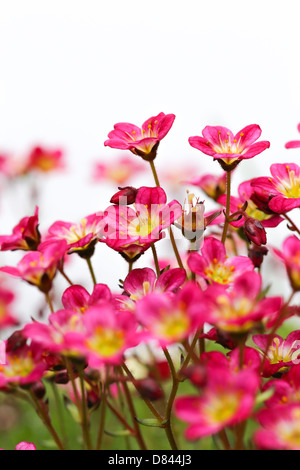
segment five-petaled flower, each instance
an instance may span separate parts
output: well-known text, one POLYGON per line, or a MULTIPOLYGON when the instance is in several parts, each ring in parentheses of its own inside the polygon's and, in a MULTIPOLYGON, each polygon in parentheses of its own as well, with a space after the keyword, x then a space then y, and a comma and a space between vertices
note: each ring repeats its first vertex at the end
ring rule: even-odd
POLYGON ((201 276, 211 282, 224 285, 229 285, 240 275, 245 272, 250 272, 254 270, 254 265, 248 257, 242 256, 237 256, 230 258, 226 255, 225 247, 220 241, 213 237, 208 237, 204 240, 200 255, 199 253, 191 253, 188 259, 188 265, 192 272, 201 276))
POLYGON ((254 193, 252 196, 266 204, 271 211, 278 214, 283 214, 295 208, 300 207, 300 168, 297 164, 291 163, 283 163, 281 164, 271 164, 270 171, 273 177, 259 177, 251 180, 251 185, 254 189, 254 193))
POLYGON ((175 118, 175 114, 167 114, 161 113, 156 116, 150 118, 145 121, 140 128, 135 125, 127 123, 118 123, 114 125, 114 130, 108 134, 109 139, 104 142, 104 145, 119 149, 127 149, 146 160, 151 161, 156 157, 157 149, 160 142, 167 134, 172 126, 175 118))
POLYGON ((203 137, 195 136, 189 138, 189 142, 191 146, 212 157, 217 160, 225 171, 231 171, 244 159, 250 159, 267 149, 271 144, 267 141, 256 142, 261 134, 261 130, 259 126, 255 124, 246 126, 235 135, 227 128, 220 126, 206 126, 202 132, 203 137))

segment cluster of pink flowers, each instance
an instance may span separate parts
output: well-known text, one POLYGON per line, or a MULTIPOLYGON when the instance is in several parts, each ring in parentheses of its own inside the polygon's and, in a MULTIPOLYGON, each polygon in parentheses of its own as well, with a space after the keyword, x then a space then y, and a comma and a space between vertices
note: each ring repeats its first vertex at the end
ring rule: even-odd
MULTIPOLYGON (((173 199, 168 203, 166 192, 160 185, 154 162, 161 140, 169 133, 175 118, 173 114, 161 113, 146 120, 141 127, 126 123, 116 123, 104 144, 114 149, 128 150, 145 161, 153 173, 155 187, 121 187, 111 198, 111 205, 99 207, 99 212, 83 217, 78 222, 55 221, 41 237, 39 230, 39 215, 37 206, 33 216, 25 217, 13 228, 12 235, 0 235, 1 251, 18 250, 28 251, 14 267, 4 266, 1 271, 22 279, 38 289, 45 297, 51 311, 48 318, 41 320, 31 313, 32 320, 5 340, 5 361, 0 362, 0 391, 28 394, 59 449, 67 445, 51 424, 45 381, 51 381, 55 387, 61 387, 77 409, 78 420, 82 428, 84 447, 102 449, 106 406, 130 436, 136 439, 141 450, 148 448, 140 427, 150 424, 135 414, 134 399, 140 398, 154 415, 150 425, 164 430, 172 450, 184 445, 184 439, 198 440, 211 435, 224 449, 300 449, 300 329, 281 337, 279 329, 289 319, 299 315, 299 307, 293 303, 300 288, 300 231, 289 212, 300 207, 300 167, 294 163, 271 164, 271 176, 262 176, 240 183, 237 196, 231 195, 231 177, 243 160, 255 157, 270 147, 269 141, 258 141, 262 130, 255 124, 246 126, 236 134, 224 127, 205 126, 201 136, 189 137, 190 145, 216 160, 222 167, 222 175, 207 174, 187 180, 215 202, 215 210, 205 215, 205 202, 189 192, 185 205, 173 199), (91 261, 99 242, 119 253, 128 267, 128 275, 119 281, 119 289, 97 282, 91 261), (285 266, 291 292, 289 299, 269 294, 261 269, 267 255, 285 266), (87 264, 94 286, 91 294, 83 285, 73 284, 65 270, 65 263, 69 256, 77 254, 87 264), (267 230, 274 230, 285 219, 288 223, 286 230, 293 231, 283 240, 282 250, 267 246, 267 230), (156 245, 168 235, 174 255, 167 264, 157 256, 156 245), (101 421, 97 444, 89 433, 94 410, 101 405, 101 421), (63 275, 70 285, 63 293, 60 301, 52 295, 54 278, 63 275), (147 250, 152 251, 155 269, 135 264, 147 250), (175 436, 172 427, 174 416, 186 423, 184 437, 175 436), (141 380, 129 364, 133 357, 146 371, 141 380), (130 417, 115 405, 112 397, 119 397, 128 404, 130 417), (176 238, 185 238, 186 250, 179 251, 176 238), (245 428, 248 420, 255 424, 255 431, 251 436, 245 428), (150 352, 147 362, 140 353, 144 344, 150 352), (184 387, 188 380, 195 392, 187 395, 184 387), (164 354, 165 360, 159 359, 158 352, 164 354)), ((31 166, 47 171, 59 165, 61 154, 34 149, 30 157, 31 166)), ((113 180, 118 184, 127 184, 129 165, 126 157, 118 171, 104 166, 98 168, 98 177, 113 180)), ((14 295, 0 286, 0 328, 15 324, 9 307, 14 295)), ((132 171, 139 171, 139 165, 132 161, 132 171)), ((294 142, 286 144, 288 149, 300 146, 294 142)))

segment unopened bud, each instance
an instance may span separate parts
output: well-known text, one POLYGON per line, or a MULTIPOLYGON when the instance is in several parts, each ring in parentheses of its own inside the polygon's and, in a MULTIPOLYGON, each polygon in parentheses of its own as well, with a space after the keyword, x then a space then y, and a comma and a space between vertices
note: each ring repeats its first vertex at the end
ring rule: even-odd
POLYGON ((35 383, 31 386, 31 390, 36 397, 37 399, 42 400, 46 393, 46 390, 44 385, 41 381, 35 383))
POLYGON ((129 186, 125 187, 120 187, 117 189, 121 190, 114 194, 110 200, 111 204, 122 205, 129 205, 134 203, 136 198, 137 192, 138 191, 136 188, 129 186))
POLYGON ((265 229, 259 220, 249 217, 245 220, 244 228, 244 232, 249 241, 252 242, 258 246, 265 245, 267 242, 266 232, 265 229))
POLYGON ((65 371, 61 371, 63 372, 58 372, 55 377, 55 383, 60 384, 67 384, 69 381, 69 376, 67 372, 65 371))
POLYGON ((6 351, 7 353, 12 352, 22 347, 26 344, 27 339, 23 336, 22 330, 17 330, 19 331, 15 331, 8 339, 6 345, 6 351))
POLYGON ((138 380, 136 383, 139 392, 142 397, 147 399, 151 401, 155 401, 161 399, 164 395, 164 393, 162 389, 159 385, 155 380, 150 378, 145 378, 147 379, 138 380))
POLYGON ((182 376, 190 380, 194 386, 195 385, 197 387, 201 387, 205 385, 206 381, 206 371, 204 366, 199 364, 195 365, 185 368, 181 373, 182 376))
POLYGON ((266 256, 268 252, 268 249, 264 246, 262 246, 252 245, 249 250, 248 255, 255 267, 259 268, 263 262, 264 256, 266 256))

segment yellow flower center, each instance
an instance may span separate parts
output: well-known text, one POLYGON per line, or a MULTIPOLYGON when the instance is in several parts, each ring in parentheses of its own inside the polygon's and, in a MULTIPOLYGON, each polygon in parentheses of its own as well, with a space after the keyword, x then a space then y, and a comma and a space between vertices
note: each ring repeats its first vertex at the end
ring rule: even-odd
POLYGON ((179 340, 183 338, 189 329, 190 325, 190 320, 186 313, 184 309, 179 309, 172 312, 161 310, 160 315, 160 321, 155 329, 157 334, 162 337, 169 339, 175 340, 179 340))
POLYGON ((278 181, 280 182, 276 184, 277 190, 286 196, 286 197, 291 198, 299 198, 300 196, 300 176, 296 177, 295 175, 295 171, 290 169, 288 165, 286 167, 288 174, 288 179, 282 179, 278 181))
POLYGON ((210 266, 204 270, 205 275, 209 278, 218 283, 223 284, 227 284, 231 282, 232 280, 232 275, 235 270, 235 266, 227 266, 218 262, 217 259, 214 259, 210 266))
POLYGON ((293 353, 294 353, 293 349, 297 342, 298 341, 294 341, 289 348, 285 348, 285 342, 283 341, 280 346, 280 342, 279 338, 275 337, 272 346, 270 346, 268 354, 269 358, 271 364, 275 364, 279 362, 290 362, 293 358, 293 353))
POLYGON ((230 395, 228 392, 221 390, 223 391, 218 392, 211 396, 204 406, 204 413, 208 419, 211 424, 223 423, 229 421, 235 414, 238 411, 240 398, 240 393, 231 391, 230 395))
POLYGON ((100 326, 95 329, 93 337, 89 338, 86 343, 90 349, 98 354, 103 357, 109 357, 113 356, 120 351, 123 346, 125 342, 124 335, 123 331, 106 328, 100 326))
POLYGON ((289 444, 293 447, 300 447, 300 409, 295 409, 292 413, 292 419, 287 421, 281 421, 277 426, 277 433, 280 438, 289 444))
POLYGON ((27 354, 29 355, 22 357, 15 356, 11 357, 11 356, 6 357, 6 365, 0 365, 0 371, 8 378, 16 376, 26 377, 33 371, 34 367, 34 362, 30 353, 27 354))
POLYGON ((250 320, 243 322, 245 323, 239 324, 234 322, 248 316, 254 308, 254 304, 246 297, 234 299, 232 302, 226 295, 221 295, 217 299, 218 308, 216 312, 216 322, 219 328, 228 331, 239 332, 243 332, 248 330, 254 323, 250 320))

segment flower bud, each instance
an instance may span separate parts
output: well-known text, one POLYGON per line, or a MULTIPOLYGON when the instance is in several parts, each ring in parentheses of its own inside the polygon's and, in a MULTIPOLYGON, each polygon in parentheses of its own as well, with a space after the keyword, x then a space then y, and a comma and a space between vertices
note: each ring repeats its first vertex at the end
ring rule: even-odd
POLYGON ((55 377, 55 383, 60 384, 67 384, 69 381, 69 376, 67 372, 65 371, 60 371, 62 372, 58 372, 55 377))
POLYGON ((244 228, 244 232, 249 241, 252 242, 258 246, 260 246, 266 244, 267 242, 266 232, 263 226, 259 220, 249 217, 245 220, 244 228))
POLYGON ((160 386, 155 380, 150 378, 140 380, 136 381, 136 384, 139 392, 142 397, 147 399, 151 401, 155 401, 160 399, 164 396, 164 392, 160 386))
POLYGON ((254 191, 250 198, 257 207, 258 209, 267 214, 274 214, 274 212, 270 210, 269 205, 269 203, 272 197, 267 193, 259 193, 254 190, 254 191))
POLYGON ((263 262, 264 256, 266 256, 268 252, 268 249, 264 246, 262 246, 252 245, 249 250, 248 255, 255 267, 259 268, 263 262))
POLYGON ((198 387, 202 387, 205 385, 206 381, 206 371, 204 366, 199 364, 197 365, 190 366, 184 369, 181 373, 182 376, 190 380, 194 386, 198 387))
POLYGON ((138 191, 136 188, 129 186, 125 187, 118 187, 119 191, 113 195, 110 201, 112 204, 121 205, 129 205, 134 203, 136 198, 137 192, 138 191))
POLYGON ((42 400, 46 393, 46 390, 44 384, 40 381, 35 383, 31 386, 31 390, 38 400, 42 400))
POLYGON ((6 345, 6 352, 8 353, 16 350, 24 346, 25 346, 27 340, 23 335, 22 329, 17 331, 15 331, 8 339, 6 345))

